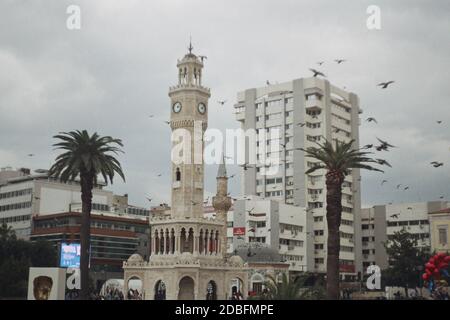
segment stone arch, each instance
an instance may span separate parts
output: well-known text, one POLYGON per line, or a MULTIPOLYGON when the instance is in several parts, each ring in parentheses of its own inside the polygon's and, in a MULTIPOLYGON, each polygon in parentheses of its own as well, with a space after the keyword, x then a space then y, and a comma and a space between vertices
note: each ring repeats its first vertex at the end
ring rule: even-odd
POLYGON ((199 248, 199 252, 201 255, 204 251, 204 236, 203 229, 200 229, 199 236, 199 245, 198 243, 199 248))
POLYGON ((185 252, 186 244, 187 240, 186 229, 183 227, 180 231, 180 253, 181 253, 185 252))
POLYGON ((175 250, 175 231, 173 227, 170 232, 170 253, 173 254, 174 254, 175 250))
POLYGON ((160 231, 160 235, 159 248, 158 250, 160 254, 164 254, 164 244, 165 240, 164 233, 164 229, 161 229, 160 231))
POLYGON ((245 289, 244 286, 244 282, 240 277, 236 276, 230 279, 229 288, 230 292, 228 293, 232 300, 242 300, 243 298, 243 293, 245 289))
POLYGON ((154 243, 155 252, 153 253, 158 254, 159 252, 160 243, 159 245, 160 240, 159 237, 159 232, 157 228, 154 233, 154 237, 155 245, 154 243))
POLYGON ((143 300, 144 296, 143 287, 143 281, 140 275, 135 274, 131 274, 131 275, 127 277, 125 289, 126 288, 127 291, 123 293, 126 295, 127 300, 143 300), (133 280, 139 280, 140 283, 134 283, 132 284, 129 282, 133 280))
POLYGON ((181 172, 178 166, 176 169, 175 175, 176 177, 176 181, 181 181, 181 172))
POLYGON ((210 280, 207 284, 206 293, 206 300, 217 300, 217 285, 215 281, 214 280, 210 280))
POLYGON ((256 272, 251 276, 250 283, 251 291, 255 294, 261 294, 264 288, 264 285, 265 279, 263 275, 257 272, 256 272))
POLYGON ((166 300, 166 286, 163 280, 159 279, 155 284, 154 289, 154 300, 166 300))
POLYGON ((195 298, 195 282, 193 278, 189 276, 185 276, 180 279, 179 283, 178 300, 194 300, 195 298))
POLYGON ((170 229, 166 228, 165 233, 165 248, 164 252, 165 254, 169 254, 170 250, 170 235, 169 230, 170 229))
POLYGON ((189 228, 189 230, 187 236, 187 251, 191 253, 193 253, 194 245, 194 232, 193 228, 189 228))

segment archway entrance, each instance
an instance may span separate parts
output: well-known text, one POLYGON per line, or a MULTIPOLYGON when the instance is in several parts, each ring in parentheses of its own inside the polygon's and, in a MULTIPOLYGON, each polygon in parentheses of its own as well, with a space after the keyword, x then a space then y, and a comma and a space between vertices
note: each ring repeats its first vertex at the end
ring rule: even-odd
POLYGON ((127 295, 127 299, 130 300, 142 300, 143 298, 142 281, 139 277, 135 276, 134 276, 128 279, 127 287, 128 289, 127 295))
POLYGON ((194 280, 190 277, 186 276, 181 279, 179 283, 179 287, 178 300, 194 300, 195 296, 194 295, 194 280))
POLYGON ((244 289, 243 282, 240 278, 235 278, 230 280, 229 286, 230 290, 227 298, 233 300, 243 300, 243 295, 242 293, 244 289))
POLYGON ((217 300, 217 287, 216 283, 212 280, 208 282, 207 287, 206 300, 217 300))
POLYGON ((166 288, 165 283, 161 280, 160 280, 155 284, 154 293, 154 300, 166 300, 166 288))

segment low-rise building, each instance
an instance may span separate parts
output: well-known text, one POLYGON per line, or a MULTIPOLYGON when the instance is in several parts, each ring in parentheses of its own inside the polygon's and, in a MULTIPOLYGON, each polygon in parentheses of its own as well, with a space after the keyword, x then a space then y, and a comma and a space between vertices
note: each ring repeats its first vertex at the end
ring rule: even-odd
POLYGON ((431 242, 431 252, 443 252, 450 253, 449 237, 450 223, 450 208, 446 208, 441 210, 429 213, 430 228, 431 242))
POLYGON ((364 271, 370 264, 376 264, 383 270, 388 267, 388 257, 384 245, 397 232, 404 229, 413 235, 417 240, 417 246, 420 248, 431 248, 429 213, 439 211, 448 207, 448 201, 429 201, 431 202, 407 203, 383 205, 377 205, 370 208, 363 208, 361 214, 361 229, 362 245, 361 249, 362 259, 362 264, 364 271))

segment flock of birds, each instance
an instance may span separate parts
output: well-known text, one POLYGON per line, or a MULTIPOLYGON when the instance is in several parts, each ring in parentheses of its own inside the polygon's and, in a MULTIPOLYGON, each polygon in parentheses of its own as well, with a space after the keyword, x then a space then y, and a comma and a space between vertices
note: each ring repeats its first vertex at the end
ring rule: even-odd
MULTIPOLYGON (((398 148, 391 143, 377 137, 377 143, 364 145, 361 149, 366 150, 375 150, 378 152, 387 152, 394 148, 398 148)), ((382 89, 387 89, 396 82, 393 80, 388 80, 377 84, 376 86, 382 89)), ((314 68, 308 68, 313 73, 313 77, 316 77, 320 76, 326 78, 326 75, 321 71, 314 68)), ((392 165, 384 159, 376 158, 376 162, 380 165, 392 168, 392 165)), ((433 161, 429 164, 436 168, 442 167, 445 163, 437 161, 433 161)), ((406 191, 411 188, 407 185, 397 184, 396 189, 406 191)), ((378 120, 374 117, 369 117, 364 121, 368 123, 378 124, 378 120)), ((256 166, 246 163, 239 166, 245 171, 256 166)), ((340 58, 338 59, 334 59, 334 62, 339 65, 349 61, 345 59, 340 58)), ((221 100, 217 100, 217 104, 222 107, 224 107, 228 100, 223 99, 221 100)), ((306 122, 300 122, 295 125, 302 127, 306 126, 306 122)), ((317 62, 317 66, 323 66, 326 61, 321 61, 317 62)), ((383 185, 389 182, 387 179, 383 179, 380 184, 383 185)), ((228 178, 232 179, 237 175, 232 173, 228 178)), ((266 79, 266 85, 271 85, 270 81, 266 79)), ((437 120, 436 124, 442 124, 442 120, 437 120)), ((334 132, 338 133, 341 129, 335 128, 334 132)), ((192 201, 191 205, 198 205, 199 203, 192 201)), ((200 56, 202 61, 208 57, 205 56, 200 56)), ((279 144, 284 149, 286 148, 286 144, 279 144)), ((265 164, 264 167, 269 167, 273 164, 265 164)), ((167 124, 170 125, 170 121, 163 121, 167 124)), ((312 118, 317 118, 317 115, 313 115, 312 118)), ((442 195, 438 198, 445 199, 442 195)), ((153 114, 148 117, 153 118, 153 114)), ((161 177, 161 173, 156 176, 161 177)), ((207 203, 209 199, 208 199, 203 203, 207 203)), ((287 160, 280 160, 285 162, 287 160)), ((237 200, 235 197, 233 200, 237 200)))

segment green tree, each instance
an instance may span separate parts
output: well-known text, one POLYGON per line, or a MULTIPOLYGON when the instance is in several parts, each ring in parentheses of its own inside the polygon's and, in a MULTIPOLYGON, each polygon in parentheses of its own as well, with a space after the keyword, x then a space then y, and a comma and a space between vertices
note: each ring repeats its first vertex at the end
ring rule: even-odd
POLYGON ((90 135, 86 130, 78 131, 64 132, 54 136, 54 138, 61 140, 52 146, 64 152, 57 156, 55 162, 49 171, 50 176, 58 178, 63 182, 72 181, 79 177, 81 188, 82 212, 80 236, 81 240, 80 269, 81 282, 80 299, 88 299, 89 295, 89 267, 90 245, 90 217, 92 205, 92 191, 97 182, 97 178, 100 174, 106 183, 109 181, 112 185, 115 172, 125 181, 125 178, 120 163, 111 153, 116 155, 123 151, 118 147, 123 147, 122 141, 108 136, 101 137, 96 133, 90 135))
POLYGON ((423 268, 429 257, 429 250, 424 248, 419 248, 417 238, 404 228, 403 229, 393 234, 392 238, 385 243, 384 244, 389 261, 389 267, 382 272, 385 284, 389 286, 397 286, 405 288, 405 295, 408 296, 408 288, 415 288, 421 284, 421 276, 423 272, 423 268))
POLYGON ((339 299, 340 294, 339 285, 339 265, 340 237, 339 228, 341 223, 342 207, 342 186, 345 176, 349 174, 351 169, 363 169, 384 172, 381 170, 370 166, 369 163, 381 163, 378 161, 367 156, 372 153, 353 148, 354 139, 346 143, 337 141, 335 145, 325 139, 325 143, 317 143, 318 147, 310 147, 306 149, 301 148, 307 157, 319 160, 315 165, 304 173, 309 174, 321 169, 326 169, 326 201, 327 203, 326 212, 328 231, 327 254, 327 299, 339 299))
POLYGON ((57 250, 48 242, 32 242, 17 239, 14 231, 4 223, 0 228, 0 297, 5 298, 26 298, 27 293, 28 277, 30 267, 56 267, 57 263, 57 250))

